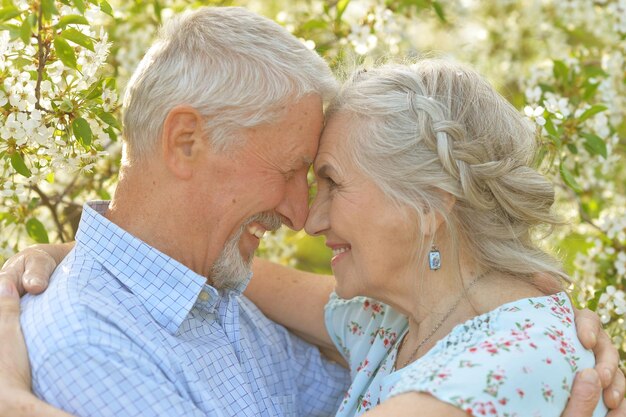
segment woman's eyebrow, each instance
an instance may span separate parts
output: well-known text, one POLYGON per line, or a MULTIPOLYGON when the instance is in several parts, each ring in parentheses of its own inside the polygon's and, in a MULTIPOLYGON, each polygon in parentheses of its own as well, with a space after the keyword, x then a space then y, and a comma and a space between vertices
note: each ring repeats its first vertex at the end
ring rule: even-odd
POLYGON ((328 177, 334 173, 335 173, 334 168, 330 165, 328 163, 324 163, 316 169, 314 169, 316 175, 320 177, 328 177))

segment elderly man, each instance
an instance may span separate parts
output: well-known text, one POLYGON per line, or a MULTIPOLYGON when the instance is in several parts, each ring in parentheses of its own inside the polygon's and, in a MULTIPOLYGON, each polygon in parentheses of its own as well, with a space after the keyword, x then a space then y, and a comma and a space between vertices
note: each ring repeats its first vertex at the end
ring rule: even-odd
MULTIPOLYGON (((22 322, 31 357, 34 390, 43 400, 78 415, 162 415, 263 416, 332 415, 348 382, 346 371, 321 357, 320 352, 264 317, 241 293, 250 278, 250 259, 264 232, 284 224, 300 230, 307 215, 307 169, 315 154, 322 125, 322 101, 334 92, 334 81, 325 63, 277 25, 242 9, 202 9, 172 21, 145 57, 129 83, 124 105, 125 155, 119 184, 113 202, 86 204, 74 249, 58 268, 48 290, 42 296, 25 299, 22 322)), ((66 415, 24 394, 28 379, 18 327, 15 322, 17 293, 12 284, 0 279, 0 337, 12 337, 0 350, 0 415, 66 415), (15 395, 16 403, 8 403, 8 395, 15 395), (22 380, 21 390, 10 383, 22 380)), ((590 416, 599 396, 599 376, 590 369, 577 378, 571 403, 564 416, 590 416)), ((265 265, 264 275, 276 273, 293 280, 303 276, 265 265)), ((614 351, 610 351, 602 369, 614 374, 614 351)), ((19 271, 20 256, 9 267, 19 271)))
POLYGON ((124 102, 125 149, 119 183, 112 203, 94 202, 85 205, 74 249, 58 268, 47 291, 39 297, 26 296, 22 303, 22 324, 33 372, 33 391, 46 402, 77 415, 128 416, 284 416, 333 414, 349 381, 347 372, 339 365, 322 359, 318 350, 267 319, 241 294, 251 276, 250 263, 264 231, 278 228, 282 223, 301 230, 307 215, 307 171, 315 155, 323 123, 322 102, 335 92, 335 80, 323 60, 274 22, 240 8, 204 8, 177 18, 167 24, 129 81, 124 102))

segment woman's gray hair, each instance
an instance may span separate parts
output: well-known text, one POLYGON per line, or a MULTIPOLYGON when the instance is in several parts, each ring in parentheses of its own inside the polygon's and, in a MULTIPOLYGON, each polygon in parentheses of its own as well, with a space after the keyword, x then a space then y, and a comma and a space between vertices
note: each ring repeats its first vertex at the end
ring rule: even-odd
POLYGON ((434 210, 444 216, 455 246, 464 248, 480 267, 529 278, 540 272, 567 279, 556 261, 535 245, 531 233, 536 226, 559 224, 551 212, 554 196, 553 185, 532 167, 536 148, 536 132, 534 127, 480 75, 465 66, 440 59, 425 59, 410 65, 387 65, 358 72, 347 81, 327 111, 328 118, 339 112, 352 118, 350 139, 356 165, 376 183, 392 201, 413 207, 420 218, 426 213, 434 210), (457 199, 452 209, 447 215, 445 192, 457 199))
POLYGON ((276 120, 288 105, 311 93, 319 94, 325 102, 336 94, 336 82, 326 62, 278 24, 242 8, 226 7, 206 7, 174 17, 161 30, 158 38, 143 58, 130 80, 124 97, 124 131, 127 147, 127 157, 141 158, 155 150, 165 117, 174 106, 185 104, 195 107, 206 120, 206 127, 214 144, 222 150, 236 140, 232 134, 239 129, 251 127, 276 120))

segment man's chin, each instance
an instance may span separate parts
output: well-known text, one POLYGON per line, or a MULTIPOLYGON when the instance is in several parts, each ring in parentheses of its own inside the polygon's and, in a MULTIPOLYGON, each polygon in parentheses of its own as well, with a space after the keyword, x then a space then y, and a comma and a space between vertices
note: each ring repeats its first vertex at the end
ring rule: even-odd
POLYGON ((238 252, 239 258, 239 262, 244 264, 250 266, 251 262, 254 257, 255 251, 252 251, 244 249, 242 251, 241 248, 238 252))
POLYGON ((236 256, 234 251, 229 253, 227 256, 222 255, 213 266, 209 276, 209 280, 216 289, 229 288, 235 288, 248 280, 251 274, 251 266, 254 253, 248 255, 247 260, 237 249, 236 256))

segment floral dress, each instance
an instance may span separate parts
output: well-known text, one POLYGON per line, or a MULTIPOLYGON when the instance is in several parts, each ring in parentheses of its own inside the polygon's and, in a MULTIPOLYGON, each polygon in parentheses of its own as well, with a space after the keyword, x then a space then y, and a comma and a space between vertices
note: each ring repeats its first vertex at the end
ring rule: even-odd
MULTIPOLYGON (((326 325, 333 341, 349 364, 352 381, 336 416, 358 416, 389 398, 407 392, 425 392, 442 401, 458 407, 471 416, 534 417, 559 417, 565 407, 576 371, 594 366, 594 355, 582 347, 577 337, 571 305, 565 292, 554 295, 522 299, 506 304, 457 326, 420 359, 398 371, 394 367, 399 342, 408 329, 406 318, 386 305, 367 298, 359 297, 345 301, 333 294, 325 310, 326 325)), ((592 416, 604 416, 608 411, 601 401, 592 416)))

